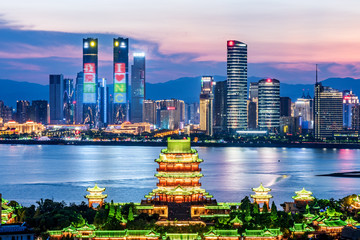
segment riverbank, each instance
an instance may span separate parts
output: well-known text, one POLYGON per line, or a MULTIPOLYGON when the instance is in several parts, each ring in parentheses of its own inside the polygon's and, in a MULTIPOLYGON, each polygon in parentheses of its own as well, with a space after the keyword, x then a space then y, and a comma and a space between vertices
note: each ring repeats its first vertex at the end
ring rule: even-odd
MULTIPOLYGON (((360 144, 332 143, 318 143, 314 142, 310 143, 220 143, 198 142, 192 142, 192 146, 197 147, 275 147, 298 148, 324 148, 347 149, 360 149, 360 144)), ((145 142, 141 141, 79 141, 57 140, 40 141, 38 140, 0 140, 0 144, 13 144, 36 145, 100 145, 117 146, 115 145, 124 146, 166 146, 166 142, 153 142, 149 141, 145 142)))

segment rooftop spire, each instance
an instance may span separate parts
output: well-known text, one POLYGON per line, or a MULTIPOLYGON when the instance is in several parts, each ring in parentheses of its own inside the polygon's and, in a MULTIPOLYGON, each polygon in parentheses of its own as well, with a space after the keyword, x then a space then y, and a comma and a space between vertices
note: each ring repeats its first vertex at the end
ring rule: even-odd
POLYGON ((316 64, 316 85, 318 82, 318 64, 316 64))

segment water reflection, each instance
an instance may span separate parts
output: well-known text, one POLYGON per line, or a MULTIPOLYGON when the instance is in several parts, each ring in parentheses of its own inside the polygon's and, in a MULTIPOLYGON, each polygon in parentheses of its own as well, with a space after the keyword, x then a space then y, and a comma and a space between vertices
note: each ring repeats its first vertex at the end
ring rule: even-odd
MULTIPOLYGON (((34 202, 41 198, 51 198, 73 202, 79 202, 84 199, 85 189, 96 182, 107 188, 108 198, 118 202, 139 201, 156 185, 157 180, 154 176, 157 165, 154 161, 160 153, 161 147, 85 146, 42 146, 0 145, 0 163, 2 167, 0 192, 7 198, 17 200, 25 204, 34 202)), ((252 194, 251 188, 259 186, 261 182, 266 186, 271 187, 274 198, 277 203, 291 200, 294 192, 304 187, 313 192, 315 196, 340 198, 353 193, 359 193, 357 187, 360 182, 359 178, 347 178, 319 177, 315 175, 344 171, 359 171, 360 167, 360 151, 345 149, 336 150, 330 149, 280 148, 238 148, 234 147, 220 148, 212 148, 198 147, 199 157, 205 160, 201 165, 204 175, 201 181, 202 185, 220 201, 240 201, 244 196, 252 194)))

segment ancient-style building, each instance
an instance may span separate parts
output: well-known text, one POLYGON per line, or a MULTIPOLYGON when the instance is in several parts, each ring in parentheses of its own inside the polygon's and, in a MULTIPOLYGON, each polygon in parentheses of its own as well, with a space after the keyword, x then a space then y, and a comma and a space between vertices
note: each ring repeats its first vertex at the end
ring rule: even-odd
POLYGON ((315 199, 312 195, 312 192, 305 190, 305 188, 301 189, 303 190, 297 191, 294 193, 297 195, 292 197, 294 200, 296 204, 306 205, 307 204, 315 199))
POLYGON ((158 179, 157 188, 145 196, 146 200, 143 200, 140 207, 136 207, 138 211, 150 214, 159 214, 161 220, 175 220, 197 221, 201 219, 205 219, 210 216, 228 215, 230 211, 230 206, 218 205, 211 195, 201 188, 201 184, 199 181, 202 176, 199 165, 203 160, 198 157, 197 150, 191 149, 190 138, 184 139, 170 139, 169 137, 167 148, 162 150, 158 159, 155 160, 159 165, 156 176, 158 179))
POLYGON ((261 204, 266 204, 269 209, 269 202, 271 197, 272 199, 272 195, 268 194, 271 190, 270 188, 267 188, 262 185, 262 182, 258 188, 252 188, 252 192, 253 191, 256 193, 252 195, 251 194, 251 198, 253 198, 254 203, 261 204))
POLYGON ((95 186, 93 188, 89 188, 86 190, 90 193, 84 197, 88 199, 88 201, 89 207, 93 207, 93 204, 99 204, 100 206, 101 207, 104 203, 104 199, 107 198, 107 194, 103 194, 106 188, 99 188, 96 183, 95 186))

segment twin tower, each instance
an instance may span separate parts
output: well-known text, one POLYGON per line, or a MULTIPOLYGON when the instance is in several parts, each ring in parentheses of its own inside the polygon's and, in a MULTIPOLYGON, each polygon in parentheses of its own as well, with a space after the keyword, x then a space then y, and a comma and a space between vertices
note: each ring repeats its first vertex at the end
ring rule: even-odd
POLYGON ((109 92, 101 93, 98 89, 99 84, 104 84, 106 89, 106 83, 99 82, 98 77, 98 38, 89 38, 83 39, 83 102, 83 108, 84 124, 96 124, 99 122, 104 122, 112 124, 116 124, 131 120, 137 122, 142 121, 142 104, 145 97, 145 53, 134 53, 134 65, 132 66, 131 81, 132 90, 130 96, 129 79, 129 39, 120 37, 113 39, 113 86, 109 92), (99 117, 102 115, 108 116, 106 119, 99 117), (104 111, 103 106, 109 106, 104 111), (107 102, 104 104, 101 102, 107 102))

